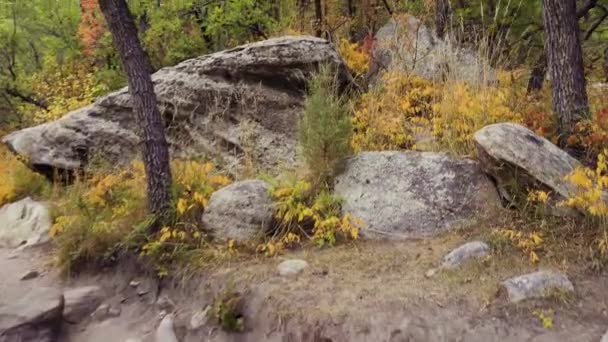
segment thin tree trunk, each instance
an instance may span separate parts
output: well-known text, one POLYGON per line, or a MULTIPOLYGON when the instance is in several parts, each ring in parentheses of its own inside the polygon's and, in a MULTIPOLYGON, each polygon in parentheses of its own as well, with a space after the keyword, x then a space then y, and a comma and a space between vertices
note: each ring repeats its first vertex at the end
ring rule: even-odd
POLYGON ((171 177, 168 146, 165 136, 164 125, 157 105, 157 101, 150 73, 152 69, 149 59, 142 47, 137 34, 137 30, 125 0, 100 0, 100 7, 106 19, 127 76, 132 105, 140 125, 141 137, 143 144, 143 158, 147 180, 148 206, 151 213, 156 215, 157 222, 152 229, 159 229, 159 223, 166 218, 170 208, 171 199, 170 195, 171 177))
POLYGON ((547 57, 544 51, 537 60, 534 65, 528 82, 527 91, 528 94, 541 90, 544 84, 544 81, 546 77, 547 67, 547 57))
POLYGON ((577 123, 588 115, 589 110, 584 77, 582 49, 580 41, 576 7, 576 0, 543 0, 543 9, 544 23, 546 35, 546 49, 550 74, 552 82, 554 110, 557 116, 557 126, 559 137, 558 142, 561 147, 566 147, 568 139, 573 132, 577 123))
POLYGON ((438 37, 443 39, 445 35, 448 22, 450 9, 449 0, 435 0, 435 7, 436 5, 435 13, 435 17, 436 33, 438 37))
POLYGON ((322 27, 323 25, 323 17, 322 4, 322 0, 315 0, 315 16, 316 32, 315 34, 317 37, 321 37, 323 33, 322 27))

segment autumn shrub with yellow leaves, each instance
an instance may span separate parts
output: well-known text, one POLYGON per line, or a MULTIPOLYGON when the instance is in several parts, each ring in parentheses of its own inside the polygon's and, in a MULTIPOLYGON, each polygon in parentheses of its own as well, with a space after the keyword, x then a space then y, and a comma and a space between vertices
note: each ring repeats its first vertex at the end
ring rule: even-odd
POLYGON ((32 171, 12 153, 3 146, 0 146, 0 180, 0 207, 10 202, 15 201, 27 196, 42 197, 49 194, 50 186, 49 182, 41 175, 32 171))
POLYGON ((163 227, 158 234, 149 234, 148 229, 153 219, 146 214, 146 184, 143 163, 136 161, 124 169, 107 172, 99 171, 81 177, 65 189, 64 193, 57 198, 54 209, 55 222, 51 230, 51 234, 57 246, 58 262, 67 273, 85 262, 110 262, 118 253, 130 250, 139 252, 150 260, 152 264, 161 275, 167 272, 167 265, 189 250, 200 247, 203 242, 203 237, 198 228, 197 222, 210 196, 214 191, 230 182, 229 178, 219 173, 211 163, 202 163, 194 161, 174 161, 171 166, 174 178, 173 193, 175 201, 175 214, 171 225, 163 227))
POLYGON ((344 61, 350 70, 357 76, 363 75, 368 71, 370 63, 370 59, 368 54, 363 51, 361 47, 358 43, 351 43, 346 39, 341 39, 339 45, 339 51, 344 61))
POLYGON ((433 132, 442 148, 455 153, 465 155, 473 154, 475 150, 473 139, 474 133, 485 126, 496 123, 505 122, 523 123, 523 116, 513 109, 514 94, 509 82, 507 80, 499 82, 500 85, 472 86, 463 82, 448 82, 442 87, 440 100, 434 105, 433 132))
POLYGON ((314 192, 311 183, 304 180, 290 180, 288 181, 272 181, 271 195, 275 201, 276 209, 275 217, 277 225, 272 238, 259 246, 258 250, 269 256, 275 255, 284 249, 300 244, 303 239, 311 241, 318 246, 333 246, 339 241, 358 240, 360 230, 364 228, 364 222, 348 213, 341 215, 341 201, 324 189, 317 193, 314 192))
POLYGON ((566 177, 566 181, 575 186, 577 192, 565 200, 561 204, 569 207, 578 209, 586 213, 588 218, 591 222, 592 226, 597 228, 594 233, 597 246, 597 250, 602 260, 608 262, 608 159, 608 149, 604 149, 598 156, 595 168, 585 167, 579 167, 566 177))
POLYGON ((53 58, 45 61, 42 70, 34 74, 28 79, 29 87, 36 96, 46 102, 48 108, 38 108, 31 105, 27 105, 19 111, 25 113, 24 117, 28 125, 38 124, 58 119, 70 111, 78 109, 90 104, 94 101, 96 97, 108 92, 108 86, 99 80, 96 76, 96 70, 91 68, 85 63, 81 63, 74 61, 60 66, 53 58))
POLYGON ((414 134, 418 131, 429 127, 433 109, 433 104, 437 93, 433 83, 417 76, 399 72, 390 72, 383 75, 382 82, 363 95, 356 104, 353 119, 353 126, 354 132, 351 143, 354 151, 409 149, 415 148, 414 134))

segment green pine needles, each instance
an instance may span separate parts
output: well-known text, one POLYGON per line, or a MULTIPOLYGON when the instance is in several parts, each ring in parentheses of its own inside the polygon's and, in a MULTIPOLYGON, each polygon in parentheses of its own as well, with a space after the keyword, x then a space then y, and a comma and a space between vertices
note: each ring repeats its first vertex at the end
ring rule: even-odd
POLYGON ((336 173, 340 171, 343 162, 351 153, 350 141, 352 132, 350 110, 346 101, 339 93, 334 70, 327 66, 322 66, 316 76, 309 83, 309 95, 305 102, 304 112, 299 123, 299 141, 302 156, 306 162, 313 184, 320 186, 325 186, 329 185, 336 173))

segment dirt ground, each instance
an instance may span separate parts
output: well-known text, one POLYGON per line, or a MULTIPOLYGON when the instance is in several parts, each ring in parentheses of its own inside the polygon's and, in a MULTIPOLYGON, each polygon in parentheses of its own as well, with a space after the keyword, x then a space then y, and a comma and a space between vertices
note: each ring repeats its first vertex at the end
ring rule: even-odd
POLYGON ((108 296, 107 302, 122 308, 121 316, 101 322, 86 321, 78 325, 65 324, 63 342, 125 341, 129 338, 139 338, 143 341, 153 341, 153 333, 160 319, 158 306, 154 304, 159 295, 167 295, 175 302, 176 330, 182 341, 425 341, 581 341, 598 342, 608 327, 608 277, 588 273, 572 267, 547 263, 532 266, 523 255, 493 256, 483 260, 470 262, 457 270, 441 271, 431 277, 424 275, 428 270, 436 267, 444 253, 471 239, 455 232, 440 237, 399 242, 364 242, 321 250, 310 248, 273 258, 257 257, 229 262, 191 277, 186 281, 163 282, 159 285, 154 279, 143 277, 137 269, 121 267, 65 280, 52 268, 52 257, 48 248, 23 251, 14 259, 7 250, 0 250, 0 303, 5 303, 24 294, 34 286, 51 286, 64 287, 95 284, 102 284, 108 296), (508 304, 498 295, 499 281, 541 268, 559 269, 567 273, 573 282, 577 293, 571 298, 543 300, 514 305, 508 304), (212 321, 194 332, 187 329, 192 314, 207 307, 226 289, 232 287, 242 295, 245 331, 238 333, 227 333, 212 321), (287 258, 305 259, 310 266, 298 276, 285 278, 277 274, 276 265, 287 258), (149 284, 149 293, 139 297, 129 283, 133 279, 149 284), (43 272, 41 277, 33 280, 19 281, 21 274, 33 269, 43 272), (545 328, 537 314, 540 309, 552 318, 553 327, 545 328))

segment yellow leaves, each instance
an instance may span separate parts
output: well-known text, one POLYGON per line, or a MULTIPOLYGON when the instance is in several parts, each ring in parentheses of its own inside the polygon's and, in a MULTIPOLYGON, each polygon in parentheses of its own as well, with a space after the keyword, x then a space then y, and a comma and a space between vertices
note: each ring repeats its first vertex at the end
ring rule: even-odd
POLYGON ((527 233, 511 229, 498 229, 493 232, 493 234, 505 238, 510 241, 511 245, 524 252, 527 253, 530 262, 534 264, 539 262, 540 260, 538 253, 542 248, 544 243, 544 239, 541 232, 533 232, 527 233))
POLYGON ((601 219, 605 222, 608 222, 608 203, 606 194, 608 191, 608 173, 607 175, 608 163, 605 156, 608 156, 608 150, 604 150, 598 157, 595 169, 583 167, 578 167, 564 179, 576 187, 576 193, 560 203, 569 207, 585 210, 590 215, 601 219))
POLYGON ((373 150, 412 149, 414 144, 414 135, 420 128, 429 127, 433 103, 436 90, 432 83, 419 77, 402 73, 393 72, 384 74, 382 85, 373 88, 362 96, 356 106, 353 121, 354 132, 351 142, 354 151, 373 150))
POLYGON ((356 43, 351 43, 345 39, 341 39, 339 45, 339 50, 342 57, 349 68, 352 71, 356 74, 359 75, 366 73, 369 67, 369 56, 361 50, 360 46, 356 43))
POLYGON ((14 155, 2 146, 0 146, 0 207, 8 203, 26 196, 32 196, 39 195, 46 190, 48 184, 45 178, 41 175, 32 171, 14 155))
POLYGON ((456 152, 469 155, 474 149, 472 138, 474 132, 489 124, 501 122, 515 122, 520 124, 523 120, 523 116, 512 109, 511 104, 516 95, 508 87, 501 83, 500 86, 482 86, 475 88, 462 82, 448 82, 443 87, 440 99, 434 107, 435 114, 433 118, 433 132, 443 145, 456 152))
POLYGON ((549 193, 544 191, 538 190, 533 190, 528 193, 527 199, 529 202, 546 204, 549 200, 550 196, 550 191, 549 193))
POLYGON ((553 321, 553 317, 554 313, 553 310, 542 310, 538 309, 533 312, 533 313, 540 321, 542 325, 545 329, 551 329, 554 325, 553 321))

